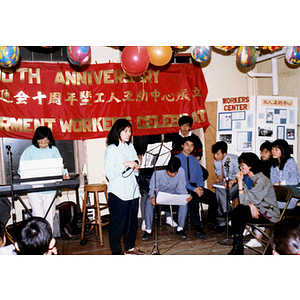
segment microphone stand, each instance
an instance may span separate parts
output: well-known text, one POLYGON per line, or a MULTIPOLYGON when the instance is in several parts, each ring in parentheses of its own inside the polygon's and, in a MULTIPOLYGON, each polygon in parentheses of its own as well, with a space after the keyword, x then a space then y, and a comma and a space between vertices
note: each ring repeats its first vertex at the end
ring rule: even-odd
POLYGON ((7 153, 8 155, 8 160, 10 175, 11 196, 11 209, 13 225, 13 237, 15 241, 16 233, 16 213, 14 203, 14 199, 13 182, 13 169, 12 156, 11 147, 12 146, 8 145, 6 147, 8 151, 7 153))
POLYGON ((229 239, 229 224, 228 226, 229 220, 228 208, 229 196, 229 169, 230 159, 229 161, 225 161, 224 166, 224 167, 226 171, 226 211, 226 238, 222 240, 219 240, 218 243, 222 245, 228 245, 228 246, 233 244, 233 240, 231 239, 229 239))
POLYGON ((158 246, 158 242, 157 223, 158 216, 157 209, 158 211, 157 204, 156 199, 157 199, 156 180, 156 167, 163 145, 164 141, 162 141, 159 147, 159 150, 157 154, 153 154, 149 152, 147 153, 150 154, 151 154, 155 160, 154 165, 154 195, 155 199, 154 216, 154 243, 153 247, 150 252, 150 255, 160 255, 159 249, 158 246))

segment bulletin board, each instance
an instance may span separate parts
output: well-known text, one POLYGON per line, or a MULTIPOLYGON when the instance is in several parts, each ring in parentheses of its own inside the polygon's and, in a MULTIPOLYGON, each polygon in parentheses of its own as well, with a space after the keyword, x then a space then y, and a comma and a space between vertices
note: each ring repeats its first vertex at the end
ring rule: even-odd
POLYGON ((257 120, 256 149, 256 153, 259 153, 259 148, 262 143, 267 140, 271 142, 277 139, 283 139, 287 141, 290 146, 292 156, 297 162, 297 104, 298 100, 297 97, 269 96, 257 96, 257 114, 256 118, 257 120))
POLYGON ((255 132, 256 100, 256 96, 240 96, 238 97, 226 97, 218 99, 217 135, 217 141, 225 141, 228 145, 228 153, 240 155, 243 152, 255 152, 256 146, 255 132))

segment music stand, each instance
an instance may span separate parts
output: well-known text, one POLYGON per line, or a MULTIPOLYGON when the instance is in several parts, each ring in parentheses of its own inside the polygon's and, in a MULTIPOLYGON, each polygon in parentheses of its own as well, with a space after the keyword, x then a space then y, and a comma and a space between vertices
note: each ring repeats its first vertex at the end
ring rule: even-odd
POLYGON ((155 199, 154 216, 154 243, 153 247, 150 252, 150 255, 159 255, 160 253, 158 248, 157 235, 157 204, 156 200, 157 196, 156 189, 156 171, 157 167, 162 167, 167 165, 171 157, 171 152, 172 142, 165 143, 163 141, 160 143, 148 144, 146 152, 143 158, 141 168, 153 168, 154 180, 154 195, 155 199))
POLYGON ((228 226, 229 218, 228 211, 229 193, 229 167, 230 161, 225 161, 224 166, 226 173, 226 211, 227 209, 226 216, 226 223, 227 221, 226 228, 226 238, 218 241, 219 244, 224 245, 228 245, 228 246, 233 244, 233 240, 231 239, 229 239, 229 224, 228 226))

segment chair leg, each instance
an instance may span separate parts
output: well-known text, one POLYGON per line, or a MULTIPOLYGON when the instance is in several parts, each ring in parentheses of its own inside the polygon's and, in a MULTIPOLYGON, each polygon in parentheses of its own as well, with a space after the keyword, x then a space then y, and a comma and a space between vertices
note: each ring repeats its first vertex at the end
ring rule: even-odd
POLYGON ((84 237, 84 232, 85 224, 86 210, 86 206, 87 192, 85 192, 85 195, 83 200, 82 209, 83 216, 82 217, 82 222, 81 237, 81 241, 84 237))
POLYGON ((102 227, 101 218, 101 214, 99 201, 99 197, 97 191, 95 194, 96 207, 97 213, 97 222, 96 220, 94 221, 98 223, 99 233, 100 244, 102 245, 104 244, 103 241, 102 227))

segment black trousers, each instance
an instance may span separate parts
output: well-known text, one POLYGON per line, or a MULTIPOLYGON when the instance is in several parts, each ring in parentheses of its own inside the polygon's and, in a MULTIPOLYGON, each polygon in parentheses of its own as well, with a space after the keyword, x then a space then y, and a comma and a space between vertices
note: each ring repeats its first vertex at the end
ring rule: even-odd
POLYGON ((262 215, 260 214, 258 219, 252 217, 250 207, 247 205, 238 204, 234 209, 232 213, 231 219, 232 225, 232 234, 237 234, 242 235, 246 226, 246 223, 272 223, 262 215))
POLYGON ((188 192, 194 198, 188 203, 189 207, 190 215, 192 223, 195 226, 202 225, 202 223, 200 219, 199 208, 199 204, 200 202, 209 205, 208 212, 208 222, 216 222, 216 218, 218 215, 218 205, 215 193, 214 193, 208 189, 204 188, 203 189, 204 193, 200 198, 194 191, 188 190, 188 192))
POLYGON ((110 249, 111 247, 112 254, 122 254, 121 236, 123 235, 124 241, 124 251, 134 248, 135 244, 136 237, 138 225, 138 221, 137 217, 139 201, 138 198, 132 200, 126 201, 122 200, 112 193, 108 193, 108 202, 110 213, 110 221, 108 226, 110 249))

